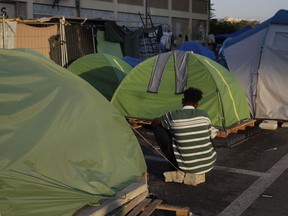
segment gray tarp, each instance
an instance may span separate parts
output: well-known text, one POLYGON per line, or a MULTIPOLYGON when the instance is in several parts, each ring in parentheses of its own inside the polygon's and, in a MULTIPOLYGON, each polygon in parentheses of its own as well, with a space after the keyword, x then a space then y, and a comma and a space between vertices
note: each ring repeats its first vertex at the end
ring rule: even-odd
POLYGON ((288 10, 280 10, 272 17, 259 25, 232 39, 227 42, 223 50, 226 61, 230 71, 234 74, 241 84, 247 97, 252 115, 256 118, 263 119, 271 119, 288 120, 288 101, 287 97, 288 75, 287 69, 288 65, 288 10))

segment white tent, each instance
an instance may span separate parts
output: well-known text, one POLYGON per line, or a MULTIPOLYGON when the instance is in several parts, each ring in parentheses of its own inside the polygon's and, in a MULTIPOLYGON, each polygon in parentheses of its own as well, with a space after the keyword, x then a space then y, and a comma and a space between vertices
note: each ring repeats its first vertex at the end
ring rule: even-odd
POLYGON ((265 119, 288 120, 288 98, 287 94, 288 82, 288 10, 279 10, 273 17, 248 31, 228 41, 223 48, 223 53, 230 71, 235 75, 240 82, 245 92, 250 108, 251 113, 255 119, 265 119))

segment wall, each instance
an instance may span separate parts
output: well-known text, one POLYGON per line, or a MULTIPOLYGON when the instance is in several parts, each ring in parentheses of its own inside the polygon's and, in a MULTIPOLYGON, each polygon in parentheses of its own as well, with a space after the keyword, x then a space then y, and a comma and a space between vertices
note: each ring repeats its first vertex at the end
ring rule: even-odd
MULTIPOLYGON (((24 19, 31 19, 36 18, 57 16, 75 17, 79 16, 93 19, 97 18, 113 20, 119 21, 119 24, 134 27, 142 26, 141 18, 138 13, 145 15, 146 0, 80 0, 80 8, 76 7, 75 0, 60 0, 58 4, 53 5, 54 0, 25 0, 19 1, 13 0, 7 1, 0 0, 0 8, 6 7, 9 17, 20 17, 24 19)), ((209 0, 151 0, 147 2, 150 7, 150 12, 154 25, 162 24, 167 29, 171 29, 175 35, 184 34, 188 35, 196 40, 205 40, 208 34, 209 28, 209 0)))

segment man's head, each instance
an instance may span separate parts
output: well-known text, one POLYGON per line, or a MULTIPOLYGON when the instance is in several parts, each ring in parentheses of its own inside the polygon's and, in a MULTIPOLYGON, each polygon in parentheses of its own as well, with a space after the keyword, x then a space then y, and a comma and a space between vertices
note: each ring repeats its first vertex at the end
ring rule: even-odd
POLYGON ((191 105, 195 107, 199 106, 198 105, 198 103, 202 98, 202 93, 203 95, 202 91, 196 88, 191 87, 187 89, 184 92, 184 96, 182 100, 182 102, 183 106, 187 105, 191 105))

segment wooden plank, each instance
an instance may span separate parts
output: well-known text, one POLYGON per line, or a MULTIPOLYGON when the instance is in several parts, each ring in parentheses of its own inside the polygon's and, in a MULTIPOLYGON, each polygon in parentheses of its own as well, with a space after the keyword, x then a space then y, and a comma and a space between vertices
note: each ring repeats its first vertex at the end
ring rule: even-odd
POLYGON ((135 216, 139 214, 145 207, 145 206, 151 202, 151 199, 145 198, 147 199, 145 199, 134 208, 127 216, 135 216))
POLYGON ((181 207, 172 205, 164 204, 159 204, 156 209, 170 211, 174 211, 176 212, 176 216, 189 216, 190 212, 190 208, 188 207, 181 207))
POLYGON ((151 125, 152 121, 151 123, 151 120, 145 119, 139 119, 131 118, 127 118, 129 124, 134 128, 141 128, 143 124, 144 126, 144 124, 147 125, 151 125))
POLYGON ((153 212, 162 201, 163 200, 157 199, 155 200, 147 206, 148 207, 144 209, 143 213, 140 214, 140 216, 149 216, 152 212, 153 214, 153 212))
POLYGON ((140 203, 147 197, 147 193, 143 193, 141 194, 127 203, 126 203, 120 207, 108 213, 106 216, 127 216, 128 213, 140 203))
POLYGON ((132 183, 132 184, 125 188, 121 191, 119 191, 115 197, 120 197, 117 199, 108 199, 105 201, 99 206, 86 206, 80 209, 72 215, 75 216, 101 216, 105 215, 114 210, 124 205, 141 194, 145 193, 147 197, 148 193, 147 177, 144 173, 143 178, 140 182, 138 182, 132 183))
POLYGON ((217 133, 217 137, 225 138, 226 137, 231 133, 236 133, 240 130, 245 130, 247 126, 252 127, 255 125, 255 121, 257 120, 251 120, 249 121, 240 123, 237 125, 235 125, 225 131, 220 131, 217 133))

